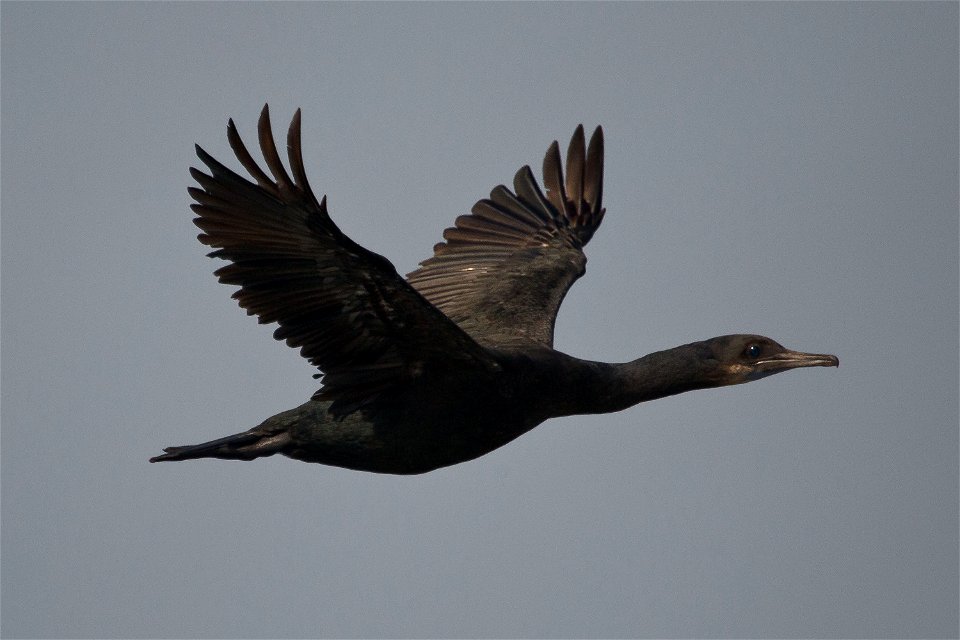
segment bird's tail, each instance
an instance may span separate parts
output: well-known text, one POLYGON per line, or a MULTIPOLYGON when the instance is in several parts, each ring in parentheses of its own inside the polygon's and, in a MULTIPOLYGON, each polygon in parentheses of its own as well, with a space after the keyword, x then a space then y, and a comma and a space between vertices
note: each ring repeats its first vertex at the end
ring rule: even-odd
POLYGON ((203 458, 213 458, 243 460, 251 460, 259 457, 268 456, 281 452, 291 441, 290 435, 284 431, 272 433, 266 433, 258 427, 251 430, 196 445, 167 447, 164 454, 151 458, 149 462, 173 461, 203 458))

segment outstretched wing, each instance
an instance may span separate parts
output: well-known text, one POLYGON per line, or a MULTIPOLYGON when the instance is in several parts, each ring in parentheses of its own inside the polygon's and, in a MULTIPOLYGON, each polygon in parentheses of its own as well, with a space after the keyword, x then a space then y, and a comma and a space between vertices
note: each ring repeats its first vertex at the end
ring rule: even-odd
POLYGON ((514 193, 502 185, 495 187, 488 198, 475 203, 470 215, 461 216, 443 234, 445 241, 434 246, 434 255, 406 277, 410 284, 481 344, 498 345, 532 341, 552 347, 554 326, 559 306, 573 282, 585 272, 586 259, 582 250, 602 220, 603 138, 602 128, 597 126, 586 151, 582 124, 576 130, 569 144, 564 181, 558 144, 555 140, 547 151, 543 165, 545 194, 540 190, 528 165, 521 168, 514 177, 514 193))
POLYGON ((232 262, 214 272, 222 283, 241 286, 232 296, 261 323, 278 322, 274 337, 300 349, 301 354, 323 371, 323 388, 313 397, 334 400, 330 411, 340 416, 377 399, 385 391, 412 380, 432 367, 469 366, 492 369, 498 366, 483 349, 399 276, 386 258, 367 250, 345 236, 328 215, 325 197, 318 202, 308 183, 303 166, 300 137, 300 110, 293 117, 287 140, 291 179, 279 158, 271 130, 268 107, 264 106, 258 125, 259 143, 272 180, 255 162, 243 144, 232 120, 228 124, 228 140, 238 159, 255 180, 256 185, 234 173, 197 146, 198 157, 209 169, 209 175, 191 167, 191 174, 202 188, 189 188, 201 242, 217 249, 208 255, 232 262))

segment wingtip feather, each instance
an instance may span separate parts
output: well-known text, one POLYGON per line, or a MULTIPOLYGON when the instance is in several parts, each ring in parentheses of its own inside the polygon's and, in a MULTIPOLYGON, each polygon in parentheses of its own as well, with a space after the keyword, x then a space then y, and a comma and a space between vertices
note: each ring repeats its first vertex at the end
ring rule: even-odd
MULTIPOLYGON (((584 198, 591 216, 597 216, 602 208, 602 194, 604 159, 604 142, 602 126, 597 126, 592 135, 588 146, 585 169, 584 186, 584 198)), ((600 224, 598 219, 595 224, 600 224)))

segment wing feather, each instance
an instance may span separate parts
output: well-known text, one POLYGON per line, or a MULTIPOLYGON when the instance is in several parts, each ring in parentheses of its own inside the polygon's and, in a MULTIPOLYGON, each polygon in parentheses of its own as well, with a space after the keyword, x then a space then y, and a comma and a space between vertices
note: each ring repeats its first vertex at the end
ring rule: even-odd
POLYGON ((489 353, 401 278, 388 260, 361 247, 340 231, 328 214, 325 197, 318 201, 310 188, 303 165, 300 137, 300 111, 296 112, 287 135, 289 174, 279 157, 265 105, 258 124, 258 140, 271 178, 258 166, 243 143, 232 120, 228 123, 228 140, 239 161, 257 183, 243 179, 197 146, 197 155, 211 173, 190 169, 200 188, 189 187, 201 242, 215 249, 210 255, 230 262, 214 272, 221 282, 239 287, 233 296, 250 315, 257 315, 260 323, 279 323, 273 336, 286 342, 323 371, 323 386, 314 397, 332 400, 331 413, 340 416, 380 399, 385 392, 415 381, 430 371, 441 372, 457 366, 490 372, 498 366, 489 353))
POLYGON ((434 255, 421 263, 420 268, 408 275, 408 282, 482 345, 502 346, 522 341, 552 346, 556 315, 566 291, 584 271, 586 259, 582 251, 602 219, 603 136, 601 127, 597 127, 586 150, 582 125, 576 129, 568 149, 565 180, 557 141, 548 148, 543 165, 545 191, 541 190, 528 166, 521 167, 514 177, 514 192, 501 184, 492 190, 489 198, 475 203, 470 215, 461 216, 442 234, 445 241, 434 246, 434 255))
POLYGON ((577 220, 582 215, 583 199, 583 177, 585 160, 584 141, 584 133, 582 125, 578 125, 568 146, 566 169, 566 191, 569 203, 573 205, 573 211, 570 216, 577 220))
POLYGON ((567 197, 565 192, 560 153, 557 141, 554 141, 549 147, 544 159, 543 166, 544 183, 547 193, 547 197, 552 204, 555 210, 559 212, 565 211, 567 197))

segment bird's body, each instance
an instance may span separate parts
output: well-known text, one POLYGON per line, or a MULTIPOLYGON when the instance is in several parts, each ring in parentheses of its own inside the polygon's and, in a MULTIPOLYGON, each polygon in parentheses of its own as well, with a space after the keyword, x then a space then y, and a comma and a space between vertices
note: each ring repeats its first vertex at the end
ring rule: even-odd
POLYGON ((544 160, 544 194, 526 166, 516 174, 513 193, 501 185, 446 231, 433 256, 404 281, 386 259, 359 246, 339 231, 310 189, 302 166, 298 110, 288 134, 291 179, 278 158, 265 106, 259 125, 260 143, 272 180, 251 158, 231 123, 227 133, 236 155, 258 184, 247 182, 197 148, 212 175, 190 170, 203 189, 191 188, 201 241, 218 249, 210 255, 232 262, 216 272, 222 282, 241 286, 234 297, 262 322, 279 322, 276 338, 286 340, 323 371, 324 385, 310 401, 272 417, 248 431, 198 445, 168 448, 155 461, 210 457, 247 460, 278 453, 295 459, 367 471, 402 474, 421 473, 477 458, 509 442, 552 417, 618 411, 644 401, 691 390, 740 383, 796 367, 837 365, 836 356, 795 353, 760 335, 732 335, 684 345, 618 365, 581 360, 553 349, 553 326, 564 295, 586 266, 582 249, 602 220, 603 137, 599 126, 587 147, 580 127, 570 143, 564 180, 556 141, 544 160))

